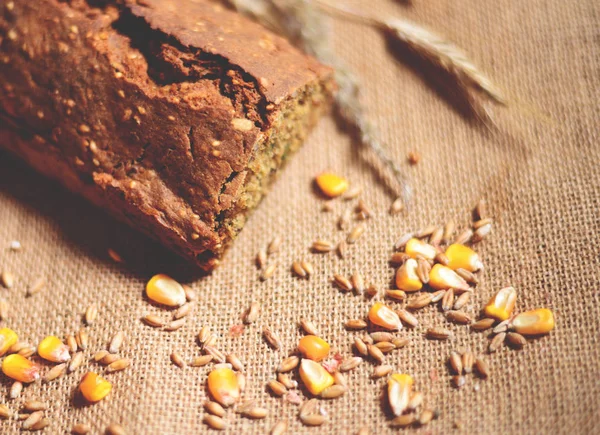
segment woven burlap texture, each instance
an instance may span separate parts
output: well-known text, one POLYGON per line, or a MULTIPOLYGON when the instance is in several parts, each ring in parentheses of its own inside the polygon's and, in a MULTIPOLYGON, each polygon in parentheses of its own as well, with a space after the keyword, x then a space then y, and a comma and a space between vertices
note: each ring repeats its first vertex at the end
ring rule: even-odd
MULTIPOLYGON (((436 307, 418 312, 419 326, 398 334, 412 338, 412 344, 385 357, 398 371, 412 374, 428 405, 441 411, 439 419, 422 429, 408 429, 424 433, 598 433, 600 401, 599 322, 600 238, 599 66, 598 32, 600 9, 594 0, 575 2, 532 0, 526 2, 466 0, 415 1, 412 8, 391 0, 346 2, 358 9, 376 11, 384 16, 401 15, 431 27, 466 49, 507 93, 512 104, 494 111, 497 127, 491 130, 471 124, 411 66, 393 57, 379 32, 359 24, 336 19, 333 26, 336 48, 363 81, 364 100, 395 160, 403 163, 416 193, 408 214, 389 216, 390 197, 371 168, 372 156, 358 149, 330 117, 322 120, 301 151, 289 163, 214 275, 189 281, 200 297, 184 328, 168 334, 143 325, 139 318, 150 312, 168 318, 169 311, 151 305, 143 297, 144 284, 152 274, 164 271, 152 265, 165 254, 162 249, 3 153, 0 157, 0 269, 14 272, 17 284, 10 290, 0 290, 10 307, 10 314, 1 324, 17 330, 21 339, 36 344, 46 335, 64 336, 81 328, 84 309, 94 302, 101 308, 97 322, 89 328, 90 344, 86 357, 104 348, 113 334, 122 329, 126 336, 121 355, 132 359, 132 366, 123 372, 106 375, 115 386, 109 398, 92 406, 75 406, 71 398, 83 372, 106 370, 92 362, 52 383, 28 386, 18 400, 8 400, 9 379, 2 378, 2 401, 16 412, 25 400, 35 398, 48 402, 49 433, 66 433, 74 423, 89 423, 97 435, 111 422, 120 423, 131 434, 188 434, 208 431, 202 423, 207 368, 178 368, 169 361, 170 352, 177 351, 188 361, 200 354, 195 338, 203 324, 219 335, 218 348, 238 355, 245 362, 248 382, 245 396, 257 398, 270 412, 264 421, 251 421, 229 413, 228 433, 266 433, 279 418, 289 421, 290 433, 355 433, 364 425, 374 433, 391 433, 381 396, 384 382, 370 379, 374 365, 368 361, 347 375, 350 392, 338 400, 323 402, 330 421, 312 430, 299 424, 297 407, 264 391, 280 360, 293 351, 301 334, 296 324, 302 317, 312 320, 334 349, 350 357, 352 338, 360 334, 343 330, 344 320, 364 317, 372 301, 336 290, 331 284, 332 274, 359 271, 382 290, 389 286, 395 270, 387 264, 395 240, 406 231, 454 219, 462 229, 470 222, 472 206, 485 197, 495 222, 492 235, 477 247, 487 268, 466 310, 475 315, 496 290, 511 284, 519 291, 518 310, 548 307, 556 313, 556 329, 548 336, 530 341, 522 351, 505 348, 487 357, 492 375, 485 381, 469 375, 465 388, 453 389, 445 362, 451 350, 463 348, 483 354, 489 341, 486 334, 447 324, 436 307), (356 202, 335 201, 333 213, 320 212, 322 202, 311 189, 312 176, 328 167, 364 188, 363 197, 374 212, 363 237, 350 248, 347 259, 309 253, 310 243, 320 237, 337 241, 346 235, 336 229, 336 217, 356 202), (272 279, 260 283, 253 256, 277 234, 285 240, 280 251, 268 259, 280 265, 272 279), (227 334, 253 300, 261 304, 260 318, 237 338, 227 334), (298 258, 312 261, 317 271, 308 281, 293 278, 289 266, 298 258), (427 326, 447 326, 456 333, 452 341, 434 342, 422 338, 427 326), (282 350, 273 352, 261 338, 261 328, 268 326, 282 336, 282 350), (25 289, 39 276, 47 278, 47 288, 27 299, 25 289), (105 253, 110 246, 121 252, 127 264, 115 264, 105 253), (411 149, 419 152, 423 160, 412 168, 404 162, 411 149), (8 249, 11 240, 19 240, 24 248, 18 253, 8 249)), ((18 432, 18 421, 2 421, 1 433, 18 432)))

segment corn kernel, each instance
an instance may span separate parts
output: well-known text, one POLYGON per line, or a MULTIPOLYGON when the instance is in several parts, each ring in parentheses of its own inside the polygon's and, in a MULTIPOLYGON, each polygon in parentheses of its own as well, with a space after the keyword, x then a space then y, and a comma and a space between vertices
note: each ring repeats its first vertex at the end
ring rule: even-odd
POLYGON ((450 268, 436 263, 431 270, 429 276, 429 286, 436 290, 450 289, 451 288, 466 291, 470 289, 468 283, 451 269, 450 268))
POLYGON ((307 335, 302 338, 299 343, 298 348, 300 352, 304 357, 314 361, 320 361, 327 357, 330 349, 330 345, 326 341, 319 337, 314 335, 307 335))
POLYGON ((83 377, 80 383, 79 388, 84 398, 88 401, 93 403, 101 400, 109 394, 112 388, 112 384, 94 372, 88 372, 83 377))
POLYGON ((309 359, 302 359, 299 370, 300 376, 307 389, 314 395, 318 395, 328 387, 334 384, 334 377, 318 363, 309 359))
POLYGON ((478 254, 470 248, 461 244, 452 244, 447 249, 445 253, 449 260, 448 267, 454 270, 461 268, 473 272, 480 270, 483 266, 478 254))
POLYGON ((373 305, 370 310, 368 314, 369 319, 373 324, 389 330, 398 330, 402 328, 402 324, 397 313, 385 305, 378 302, 373 305))
POLYGON ((507 287, 498 291, 490 300, 484 309, 486 316, 494 318, 503 321, 508 319, 512 313, 516 302, 517 296, 516 290, 512 287, 507 287))
POLYGON ((413 258, 417 258, 417 256, 421 256, 426 259, 431 260, 435 258, 437 251, 435 247, 416 238, 412 238, 406 243, 405 248, 405 253, 413 258))
POLYGON ((48 336, 41 341, 38 346, 37 351, 40 356, 45 359, 52 362, 62 363, 67 361, 71 359, 68 346, 63 343, 58 337, 52 336, 48 336))
POLYGON ((39 366, 26 358, 18 354, 13 354, 6 356, 2 363, 2 370, 6 376, 23 383, 30 383, 40 378, 39 366))
POLYGON ((413 378, 407 374, 396 374, 391 375, 388 381, 388 398, 391 409, 395 416, 401 415, 407 408, 409 404, 414 382, 413 378))
POLYGON ((173 307, 177 307, 183 305, 186 301, 186 296, 185 291, 182 285, 167 275, 159 274, 152 277, 146 286, 146 293, 149 299, 157 303, 173 307))
POLYGON ((543 308, 544 309, 538 309, 518 314, 513 320, 511 326, 515 331, 523 335, 538 335, 547 333, 553 329, 555 323, 553 313, 551 310, 543 308))
POLYGON ((238 379, 234 371, 226 367, 222 367, 213 370, 209 373, 207 383, 208 389, 212 397, 223 406, 228 407, 234 404, 240 397, 240 389, 238 379))
POLYGON ((315 181, 318 186, 323 193, 328 197, 333 198, 341 195, 348 189, 349 185, 348 181, 344 178, 332 173, 322 173, 316 177, 315 181))
POLYGON ((396 286, 401 290, 412 292, 411 291, 419 291, 423 286, 423 284, 420 280, 417 274, 417 270, 418 264, 416 260, 411 258, 406 261, 397 271, 396 276, 396 286))
POLYGON ((16 333, 12 329, 6 328, 0 328, 0 356, 2 356, 14 345, 18 342, 18 337, 16 333))

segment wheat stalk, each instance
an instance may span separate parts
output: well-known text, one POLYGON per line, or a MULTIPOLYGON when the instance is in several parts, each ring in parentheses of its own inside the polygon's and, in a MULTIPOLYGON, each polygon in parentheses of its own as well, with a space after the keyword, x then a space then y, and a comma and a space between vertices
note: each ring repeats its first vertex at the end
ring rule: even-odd
POLYGON ((460 48, 436 34, 412 22, 403 19, 395 18, 383 21, 376 21, 377 25, 385 31, 390 32, 398 39, 406 44, 415 52, 454 76, 457 82, 464 86, 473 87, 480 90, 497 103, 507 104, 500 91, 485 74, 480 71, 460 48))
POLYGON ((286 37, 322 62, 334 68, 336 80, 338 84, 338 91, 335 96, 336 108, 344 121, 357 130, 361 144, 373 151, 380 161, 390 170, 398 184, 404 202, 408 205, 411 195, 411 189, 407 179, 402 170, 390 156, 385 145, 378 139, 379 135, 376 128, 367 118, 364 107, 359 98, 360 83, 345 64, 334 52, 331 46, 328 31, 328 26, 322 13, 314 7, 312 1, 305 0, 223 0, 242 14, 249 16, 270 29, 286 37))
POLYGON ((438 35, 410 21, 398 18, 384 19, 375 16, 367 15, 337 4, 333 5, 323 0, 314 0, 323 10, 357 20, 375 27, 391 35, 419 56, 435 66, 442 69, 452 78, 472 112, 476 116, 488 127, 492 119, 480 96, 485 96, 492 101, 501 104, 507 104, 501 92, 484 73, 482 73, 460 48, 438 35))

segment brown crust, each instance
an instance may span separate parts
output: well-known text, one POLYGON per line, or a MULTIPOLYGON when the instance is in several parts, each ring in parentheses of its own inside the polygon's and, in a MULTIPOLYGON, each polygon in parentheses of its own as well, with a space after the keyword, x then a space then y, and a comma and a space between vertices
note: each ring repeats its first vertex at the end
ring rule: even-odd
POLYGON ((279 130, 290 129, 282 120, 291 103, 315 92, 320 102, 331 94, 331 71, 294 49, 288 42, 234 13, 208 1, 97 1, 19 0, 0 17, 2 40, 0 79, 0 114, 40 138, 37 144, 25 139, 18 148, 9 147, 39 170, 55 178, 148 233, 205 268, 212 268, 233 234, 219 230, 223 216, 247 211, 235 206, 246 184, 252 177, 247 168, 279 130))

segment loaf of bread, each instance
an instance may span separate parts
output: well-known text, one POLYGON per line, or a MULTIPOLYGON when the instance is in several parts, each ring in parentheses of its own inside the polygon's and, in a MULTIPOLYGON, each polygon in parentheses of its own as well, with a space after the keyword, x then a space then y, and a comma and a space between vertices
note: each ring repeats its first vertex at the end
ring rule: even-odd
POLYGON ((295 49, 288 42, 211 0, 15 0, 0 2, 0 121, 4 130, 0 145, 17 154, 40 172, 51 176, 126 222, 148 234, 205 269, 214 268, 225 249, 245 223, 248 214, 259 202, 279 168, 301 144, 321 113, 328 108, 334 87, 331 70, 295 49))

